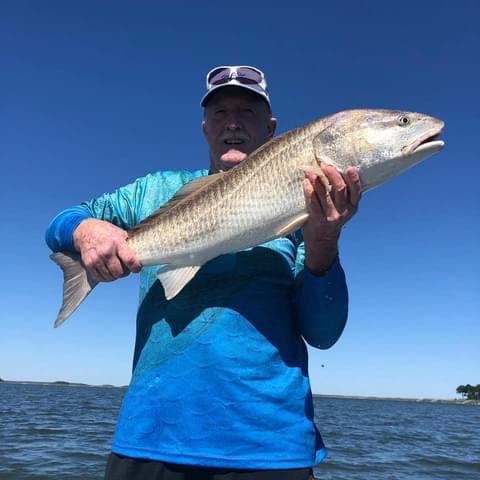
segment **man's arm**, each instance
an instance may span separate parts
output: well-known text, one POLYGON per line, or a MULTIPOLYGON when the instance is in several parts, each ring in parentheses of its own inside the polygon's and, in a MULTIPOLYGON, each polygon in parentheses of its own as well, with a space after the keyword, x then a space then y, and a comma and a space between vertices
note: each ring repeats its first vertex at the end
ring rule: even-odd
POLYGON ((99 281, 111 281, 127 275, 131 272, 139 272, 142 266, 128 245, 126 240, 128 235, 125 230, 132 227, 138 222, 137 215, 143 195, 143 189, 142 180, 138 180, 134 183, 121 188, 112 193, 108 193, 90 201, 63 211, 52 220, 46 231, 46 241, 49 247, 55 252, 64 250, 80 252, 84 263, 88 271, 99 281))
POLYGON ((322 165, 322 169, 332 188, 327 188, 319 176, 313 173, 307 173, 304 185, 305 197, 310 216, 303 229, 305 243, 300 246, 297 253, 297 264, 304 262, 305 268, 296 278, 295 302, 301 333, 307 342, 313 346, 325 349, 330 347, 338 340, 345 326, 348 312, 348 292, 344 273, 338 258, 338 244, 341 228, 357 211, 361 195, 360 181, 357 169, 349 168, 344 177, 332 166, 322 165))
POLYGON ((304 267, 303 263, 304 255, 304 246, 302 242, 297 251, 297 267, 299 271, 295 279, 294 296, 294 307, 301 334, 307 343, 316 348, 327 349, 334 345, 342 333, 346 324, 348 313, 348 291, 344 271, 337 256, 329 269, 321 276, 317 276, 310 271, 308 267, 304 267))

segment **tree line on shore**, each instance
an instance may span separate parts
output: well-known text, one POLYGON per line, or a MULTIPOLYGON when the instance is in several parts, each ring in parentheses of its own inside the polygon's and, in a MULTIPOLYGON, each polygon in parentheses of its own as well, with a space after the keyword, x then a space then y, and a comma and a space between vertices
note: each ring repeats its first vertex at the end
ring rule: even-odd
POLYGON ((469 384, 465 385, 459 385, 456 390, 456 393, 462 395, 462 397, 467 399, 470 400, 480 400, 480 384, 473 386, 469 384))

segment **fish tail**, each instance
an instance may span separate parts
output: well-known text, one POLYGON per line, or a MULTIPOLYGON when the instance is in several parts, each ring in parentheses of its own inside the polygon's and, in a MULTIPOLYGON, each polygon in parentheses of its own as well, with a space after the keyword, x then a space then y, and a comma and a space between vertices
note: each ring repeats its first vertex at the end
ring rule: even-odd
POLYGON ((53 326, 57 327, 61 325, 77 308, 98 283, 98 282, 89 275, 82 262, 79 254, 71 252, 56 252, 49 257, 62 269, 64 275, 63 294, 63 302, 53 326))

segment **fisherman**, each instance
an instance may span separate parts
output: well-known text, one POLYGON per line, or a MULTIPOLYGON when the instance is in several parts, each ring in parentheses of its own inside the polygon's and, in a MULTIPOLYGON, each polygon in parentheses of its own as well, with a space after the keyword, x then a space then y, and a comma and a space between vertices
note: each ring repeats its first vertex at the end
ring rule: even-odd
POLYGON ((210 168, 197 171, 155 172, 117 190, 63 211, 52 220, 45 236, 52 251, 78 251, 89 273, 98 281, 108 282, 141 270, 140 291, 132 380, 123 401, 105 475, 106 480, 164 479, 305 480, 312 478, 314 468, 327 454, 315 424, 305 342, 322 350, 331 347, 341 335, 347 318, 347 286, 338 255, 338 241, 341 228, 357 210, 361 194, 358 171, 351 167, 343 176, 333 166, 321 165, 332 188, 327 188, 316 173, 306 172, 304 183, 305 200, 310 215, 302 230, 251 249, 214 258, 203 267, 192 281, 175 297, 168 302, 156 277, 157 267, 142 267, 126 241, 127 231, 170 200, 181 187, 193 179, 232 168, 273 137, 276 125, 263 71, 251 66, 219 66, 207 73, 207 90, 201 101, 204 112, 202 127, 210 151, 210 168))

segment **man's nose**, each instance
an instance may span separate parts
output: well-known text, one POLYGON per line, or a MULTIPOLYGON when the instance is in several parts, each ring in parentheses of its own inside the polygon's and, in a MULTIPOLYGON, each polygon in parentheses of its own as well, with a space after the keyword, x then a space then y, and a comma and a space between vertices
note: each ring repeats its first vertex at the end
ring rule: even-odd
POLYGON ((241 123, 236 113, 235 112, 231 112, 228 116, 227 120, 225 125, 227 130, 232 131, 240 130, 242 127, 241 123))
POLYGON ((241 129, 242 128, 240 124, 237 122, 231 121, 226 124, 226 129, 230 131, 236 131, 241 129))

